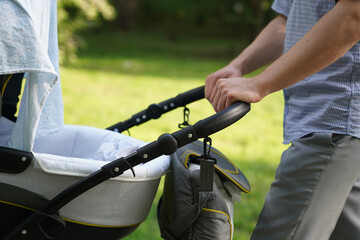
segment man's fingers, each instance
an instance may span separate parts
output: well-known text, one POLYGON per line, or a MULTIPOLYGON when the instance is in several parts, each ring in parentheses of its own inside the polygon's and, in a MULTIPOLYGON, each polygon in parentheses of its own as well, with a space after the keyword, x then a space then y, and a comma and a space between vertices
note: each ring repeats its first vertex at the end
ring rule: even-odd
POLYGON ((205 84, 205 98, 209 100, 210 100, 210 97, 214 87, 214 81, 211 79, 214 79, 210 76, 206 79, 205 84))
POLYGON ((225 109, 226 107, 227 96, 223 94, 222 94, 219 99, 217 103, 216 112, 219 112, 225 109))
POLYGON ((232 71, 227 70, 227 67, 224 68, 219 70, 213 73, 206 78, 205 85, 205 98, 209 100, 210 102, 210 97, 216 84, 219 79, 223 78, 227 78, 232 76, 236 73, 230 72, 232 71))
POLYGON ((208 100, 209 100, 215 110, 216 110, 216 103, 219 97, 219 93, 220 95, 219 91, 218 86, 216 83, 212 90, 211 94, 208 100))
POLYGON ((209 75, 206 80, 205 83, 205 98, 209 100, 210 102, 210 97, 216 84, 217 78, 218 80, 218 75, 216 73, 212 73, 214 74, 209 75))
POLYGON ((228 96, 227 96, 225 104, 225 107, 223 108, 227 108, 232 105, 235 101, 233 98, 232 99, 230 95, 228 96))
POLYGON ((231 87, 227 81, 234 77, 239 77, 239 72, 235 69, 228 66, 215 72, 207 77, 205 83, 205 97, 212 105, 215 111, 221 111, 226 107, 234 101, 228 98, 227 93, 227 88, 231 87))
POLYGON ((218 112, 224 109, 225 107, 227 96, 227 92, 226 88, 228 79, 221 78, 223 79, 219 79, 216 84, 214 90, 216 90, 213 95, 214 97, 211 102, 213 103, 214 110, 218 112))

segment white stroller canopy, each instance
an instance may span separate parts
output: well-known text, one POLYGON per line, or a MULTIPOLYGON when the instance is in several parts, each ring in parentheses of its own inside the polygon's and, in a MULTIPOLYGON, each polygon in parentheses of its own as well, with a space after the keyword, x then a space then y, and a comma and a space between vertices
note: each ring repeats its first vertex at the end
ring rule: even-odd
POLYGON ((59 77, 58 49, 57 40, 57 1, 39 0, 34 1, 28 0, 1 0, 0 29, 0 74, 27 73, 27 81, 24 92, 17 122, 11 138, 10 146, 22 150, 31 151, 33 147, 35 137, 40 136, 59 131, 63 124, 63 107, 59 77))

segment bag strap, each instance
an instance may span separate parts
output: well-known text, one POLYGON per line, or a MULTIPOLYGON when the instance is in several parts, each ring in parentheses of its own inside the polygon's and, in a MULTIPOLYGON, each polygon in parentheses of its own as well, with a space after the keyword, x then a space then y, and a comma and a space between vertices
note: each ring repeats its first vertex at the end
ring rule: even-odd
POLYGON ((189 209, 174 219, 171 224, 169 224, 166 228, 162 230, 161 235, 162 238, 169 240, 178 240, 183 233, 195 222, 199 215, 201 211, 204 207, 208 200, 212 198, 213 194, 213 192, 199 192, 199 203, 195 204, 188 208, 189 209))
POLYGON ((213 198, 214 170, 214 165, 216 160, 209 158, 210 159, 200 158, 200 172, 199 195, 199 202, 195 204, 190 207, 182 214, 176 217, 166 228, 162 230, 161 234, 162 238, 170 240, 177 240, 196 220, 208 201, 213 198))

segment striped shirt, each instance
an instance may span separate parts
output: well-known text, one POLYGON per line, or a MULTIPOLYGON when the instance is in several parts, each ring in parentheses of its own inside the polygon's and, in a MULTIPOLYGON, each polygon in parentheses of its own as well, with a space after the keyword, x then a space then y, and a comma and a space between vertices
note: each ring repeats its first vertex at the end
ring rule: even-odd
MULTIPOLYGON (((342 134, 348 134, 360 138, 360 60, 359 43, 356 43, 350 50, 334 63, 317 73, 285 89, 284 90, 285 107, 284 112, 284 143, 287 144, 308 134, 316 132, 328 132, 342 134)), ((273 10, 287 17, 286 36, 285 41, 284 52, 286 52, 310 30, 319 19, 332 9, 335 5, 335 0, 275 0, 272 6, 273 10)))

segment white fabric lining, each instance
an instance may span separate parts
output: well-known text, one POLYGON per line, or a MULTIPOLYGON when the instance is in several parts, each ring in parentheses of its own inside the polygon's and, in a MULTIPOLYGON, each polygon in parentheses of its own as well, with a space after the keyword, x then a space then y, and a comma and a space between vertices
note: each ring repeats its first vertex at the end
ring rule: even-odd
MULTIPOLYGON (((59 132, 36 139, 33 153, 38 164, 34 166, 48 173, 75 176, 86 176, 98 170, 104 165, 114 160, 128 155, 136 151, 136 149, 146 144, 146 142, 124 135, 118 133, 86 126, 79 126, 65 125, 63 129, 59 132)), ((135 179, 130 169, 126 171, 121 175, 115 180, 132 181, 142 181, 159 178, 167 172, 170 162, 170 156, 162 156, 144 164, 137 165, 133 168, 135 173, 135 179)))
MULTIPOLYGON (((34 155, 37 161, 39 167, 45 172, 53 174, 84 177, 98 170, 108 162, 98 160, 66 157, 48 154, 41 154, 35 153, 34 155)), ((133 168, 136 176, 134 177, 131 170, 127 170, 120 176, 112 179, 114 180, 125 181, 135 181, 133 182, 152 180, 160 178, 167 171, 169 156, 164 156, 144 164, 138 165, 133 168)))

